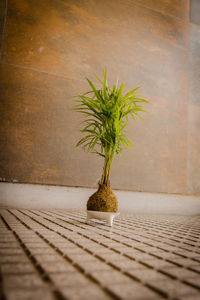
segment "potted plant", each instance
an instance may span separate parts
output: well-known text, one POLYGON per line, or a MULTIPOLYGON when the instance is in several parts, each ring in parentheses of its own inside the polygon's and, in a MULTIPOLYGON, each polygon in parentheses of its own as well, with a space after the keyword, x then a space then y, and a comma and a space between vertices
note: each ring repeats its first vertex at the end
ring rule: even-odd
POLYGON ((139 113, 144 110, 142 105, 149 102, 142 98, 138 93, 138 87, 129 91, 124 93, 125 84, 123 82, 119 87, 118 81, 110 88, 107 81, 106 67, 103 71, 103 81, 95 75, 101 86, 100 88, 96 88, 92 82, 87 78, 86 78, 91 88, 92 89, 88 92, 78 96, 77 105, 75 106, 75 110, 85 115, 84 126, 81 131, 85 136, 79 140, 76 146, 82 146, 87 152, 94 153, 101 156, 104 160, 104 164, 103 171, 98 190, 92 195, 90 197, 87 203, 87 220, 91 218, 106 219, 111 227, 114 216, 118 213, 118 201, 110 186, 110 170, 115 154, 121 155, 122 149, 134 147, 133 146, 132 142, 127 138, 125 130, 130 117, 135 121, 135 117, 138 117, 142 119, 139 113))

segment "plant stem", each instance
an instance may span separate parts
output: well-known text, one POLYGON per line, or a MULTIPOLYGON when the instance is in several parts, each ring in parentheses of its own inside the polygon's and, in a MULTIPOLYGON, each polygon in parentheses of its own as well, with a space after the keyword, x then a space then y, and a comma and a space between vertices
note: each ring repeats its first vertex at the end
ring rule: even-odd
POLYGON ((101 184, 103 184, 107 186, 110 186, 110 172, 111 166, 115 151, 114 148, 113 148, 109 146, 106 147, 105 148, 105 158, 103 172, 101 182, 101 184))

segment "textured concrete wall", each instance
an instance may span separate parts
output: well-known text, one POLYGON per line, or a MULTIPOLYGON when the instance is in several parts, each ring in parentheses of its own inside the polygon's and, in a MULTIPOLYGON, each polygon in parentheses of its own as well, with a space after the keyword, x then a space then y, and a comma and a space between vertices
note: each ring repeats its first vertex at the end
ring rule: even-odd
POLYGON ((2 181, 11 181, 91 187, 95 187, 101 175, 103 163, 102 159, 86 153, 73 146, 80 137, 79 131, 81 118, 71 108, 73 104, 73 95, 88 90, 85 76, 91 77, 94 72, 101 76, 101 71, 106 64, 111 83, 118 75, 121 81, 128 81, 128 87, 142 86, 141 92, 150 99, 149 114, 144 116, 145 122, 130 123, 128 136, 134 141, 135 151, 123 151, 123 163, 120 158, 115 158, 112 169, 111 180, 113 188, 152 192, 187 193, 187 168, 188 102, 188 60, 189 0, 183 0, 112 0, 92 1, 73 0, 69 1, 55 0, 9 0, 3 40, 0 70, 0 98, 0 176, 2 181))
MULTIPOLYGON (((87 201, 90 195, 94 193, 96 189, 86 188, 80 188, 70 187, 29 184, 8 183, 0 182, 0 200, 1 206, 32 209, 39 209, 43 208, 50 209, 54 208, 61 209, 76 209, 84 210, 86 207, 87 201)), ((166 214, 187 215, 196 215, 200 214, 200 196, 188 195, 182 195, 159 193, 154 193, 114 190, 118 200, 119 208, 120 213, 124 211, 138 213, 166 214)))
POLYGON ((190 0, 190 22, 192 23, 199 24, 200 26, 200 1, 198 0, 190 0))

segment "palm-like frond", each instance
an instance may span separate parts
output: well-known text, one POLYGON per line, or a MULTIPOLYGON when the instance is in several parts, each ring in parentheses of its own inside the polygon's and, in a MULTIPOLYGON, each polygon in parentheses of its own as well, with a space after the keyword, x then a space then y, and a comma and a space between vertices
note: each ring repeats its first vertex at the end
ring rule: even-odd
POLYGON ((128 123, 128 118, 130 117, 135 121, 137 117, 141 118, 140 112, 145 112, 143 105, 149 102, 138 94, 139 86, 129 91, 124 95, 124 90, 125 84, 123 83, 119 86, 117 81, 111 88, 108 86, 106 68, 103 72, 103 80, 100 79, 95 75, 97 79, 101 84, 102 88, 97 89, 91 81, 87 77, 87 80, 91 88, 90 91, 82 95, 78 95, 77 105, 74 107, 76 111, 86 115, 86 119, 84 121, 84 126, 81 130, 82 133, 86 134, 75 146, 81 146, 86 150, 104 157, 105 159, 105 165, 111 166, 112 160, 115 154, 121 154, 122 149, 133 147, 132 143, 126 136, 125 128, 128 123))
POLYGON ((135 120, 136 116, 141 118, 139 112, 144 111, 143 104, 149 102, 137 94, 138 87, 129 91, 123 97, 124 86, 123 82, 118 88, 118 80, 111 89, 107 84, 106 70, 104 70, 104 76, 103 81, 96 76, 96 77, 102 85, 102 89, 96 89, 92 82, 88 78, 87 80, 92 90, 82 95, 78 95, 79 98, 78 103, 75 107, 75 110, 83 114, 85 114, 89 117, 85 120, 86 126, 80 132, 88 134, 78 142, 77 146, 81 145, 90 152, 93 152, 95 146, 101 144, 101 148, 100 152, 96 150, 94 152, 98 154, 105 154, 105 147, 112 147, 115 153, 121 153, 122 148, 132 146, 132 142, 127 142, 127 138, 121 134, 127 125, 129 115, 135 120), (88 96, 88 94, 92 94, 92 96, 88 96))

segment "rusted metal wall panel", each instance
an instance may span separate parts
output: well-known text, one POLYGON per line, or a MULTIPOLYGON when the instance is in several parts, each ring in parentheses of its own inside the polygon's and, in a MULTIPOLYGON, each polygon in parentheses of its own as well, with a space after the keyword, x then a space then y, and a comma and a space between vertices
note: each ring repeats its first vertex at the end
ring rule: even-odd
POLYGON ((36 1, 19 0, 21 1, 11 0, 8 9, 8 14, 5 37, 3 60, 9 63, 20 65, 71 78, 83 80, 87 76, 91 75, 94 71, 99 70, 106 64, 109 66, 109 70, 114 74, 114 78, 118 74, 132 84, 131 76, 135 73, 135 65, 146 64, 153 66, 151 59, 152 54, 172 56, 179 49, 185 49, 188 45, 188 23, 143 7, 134 4, 134 1, 80 1, 55 1, 44 0, 39 3, 36 1))
POLYGON ((192 194, 200 194, 200 25, 191 23, 190 28, 190 90, 188 126, 188 186, 188 192, 192 194))
MULTIPOLYGON (((77 119, 75 114, 72 110, 73 101, 73 97, 76 93, 77 85, 77 81, 47 74, 28 69, 24 69, 13 66, 1 64, 1 76, 0 80, 1 84, 2 98, 0 106, 1 121, 0 119, 1 141, 0 150, 1 156, 1 164, 0 177, 4 177, 7 179, 22 182, 69 185, 76 186, 80 184, 87 185, 89 179, 92 184, 96 183, 93 178, 96 172, 100 167, 99 160, 94 160, 90 170, 91 173, 89 177, 85 176, 85 166, 88 166, 90 162, 90 157, 78 149, 74 147, 79 135, 78 128, 80 119, 77 119)), ((79 90, 83 90, 83 82, 78 82, 79 90)))
POLYGON ((145 122, 132 123, 129 127, 129 135, 135 145, 134 152, 124 152, 124 163, 116 157, 112 170, 112 186, 116 188, 143 191, 182 193, 187 193, 187 122, 188 106, 188 19, 188 1, 167 1, 162 1, 163 6, 157 1, 113 1, 88 1, 74 0, 70 1, 46 0, 41 1, 9 0, 8 14, 4 36, 3 54, 1 64, 1 130, 0 177, 8 181, 16 180, 22 182, 41 183, 95 187, 100 176, 103 163, 101 159, 73 147, 80 136, 78 130, 81 119, 71 108, 73 104, 73 95, 89 89, 85 81, 85 75, 91 78, 94 71, 99 75, 106 64, 111 82, 118 76, 120 80, 128 82, 128 87, 142 86, 141 92, 148 96, 151 102, 149 106, 150 114, 144 116, 145 122))

